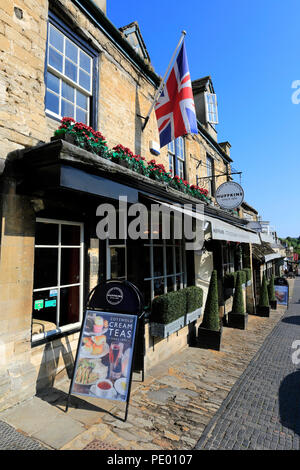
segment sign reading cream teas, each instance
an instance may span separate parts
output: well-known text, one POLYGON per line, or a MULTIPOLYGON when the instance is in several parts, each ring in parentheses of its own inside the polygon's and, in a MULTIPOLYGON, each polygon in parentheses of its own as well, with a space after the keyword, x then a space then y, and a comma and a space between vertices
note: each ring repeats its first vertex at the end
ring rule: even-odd
POLYGON ((242 187, 238 183, 234 182, 225 182, 218 187, 216 193, 216 200, 220 207, 224 209, 234 209, 240 206, 244 199, 244 192, 242 187))
MULTIPOLYGON (((120 314, 87 310, 83 330, 79 352, 75 366, 75 378, 72 389, 73 393, 86 396, 121 401, 127 401, 131 372, 135 335, 137 317, 133 315, 120 314)), ((115 304, 118 292, 109 292, 115 304)))

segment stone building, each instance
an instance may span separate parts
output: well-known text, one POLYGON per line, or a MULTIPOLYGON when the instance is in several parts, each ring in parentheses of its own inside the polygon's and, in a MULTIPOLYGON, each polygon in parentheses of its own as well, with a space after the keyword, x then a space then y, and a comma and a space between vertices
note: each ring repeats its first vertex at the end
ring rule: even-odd
MULTIPOLYGON (((217 186, 231 178, 230 143, 217 141, 217 105, 211 77, 196 80, 193 84, 199 133, 181 138, 157 151, 159 139, 155 114, 151 114, 148 125, 142 130, 143 123, 161 79, 155 72, 137 23, 132 23, 118 30, 106 17, 106 1, 72 0, 8 0, 0 6, 0 243, 0 410, 32 396, 41 388, 52 386, 72 368, 87 295, 100 280, 113 278, 130 280, 141 289, 149 306, 155 296, 195 284, 203 289, 205 298, 212 269, 218 269, 220 284, 224 273, 241 267, 241 259, 230 261, 240 243, 248 247, 259 240, 257 233, 246 228, 247 220, 218 207, 214 201, 217 186), (50 140, 65 115, 105 135, 107 146, 111 149, 120 144, 149 161, 155 157, 156 162, 189 184, 207 188, 209 199, 201 199, 206 223, 204 249, 186 252, 185 240, 158 243, 129 240, 118 237, 100 240, 96 232, 98 219, 96 214, 99 204, 108 202, 118 208, 119 195, 126 196, 128 204, 141 203, 148 205, 157 200, 167 204, 195 204, 200 201, 186 193, 124 168, 116 163, 59 139, 50 140)), ((153 338, 147 323, 143 334, 144 364, 146 369, 185 345, 188 327, 183 328, 169 339, 153 338)))

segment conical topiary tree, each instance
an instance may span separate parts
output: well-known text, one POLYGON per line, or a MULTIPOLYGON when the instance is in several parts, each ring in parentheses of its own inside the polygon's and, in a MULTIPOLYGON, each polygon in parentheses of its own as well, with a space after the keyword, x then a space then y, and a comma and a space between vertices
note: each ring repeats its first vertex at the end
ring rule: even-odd
POLYGON ((266 278, 265 273, 263 273, 262 282, 260 289, 259 303, 259 307, 269 307, 269 302, 268 289, 267 282, 266 278))
POLYGON ((237 274, 236 282, 235 286, 235 290, 233 299, 232 312, 233 313, 245 314, 245 308, 243 291, 242 284, 242 273, 239 271, 237 274))
POLYGON ((275 293, 274 282, 274 275, 272 275, 269 282, 268 289, 269 301, 276 301, 275 293))
POLYGON ((201 327, 212 330, 216 331, 220 331, 219 307, 218 302, 218 295, 217 276, 217 272, 218 271, 214 270, 211 276, 209 288, 204 311, 203 320, 201 324, 201 327))

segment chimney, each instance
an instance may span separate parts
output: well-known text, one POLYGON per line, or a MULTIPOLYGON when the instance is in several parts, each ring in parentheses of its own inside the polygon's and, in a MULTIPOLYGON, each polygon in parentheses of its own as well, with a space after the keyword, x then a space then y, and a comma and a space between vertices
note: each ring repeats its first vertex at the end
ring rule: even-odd
POLYGON ((106 15, 106 0, 93 0, 94 4, 100 9, 102 10, 105 15, 106 15))
POLYGON ((230 152, 231 144, 227 141, 219 143, 219 145, 226 154, 226 156, 227 154, 229 158, 230 156, 230 152))

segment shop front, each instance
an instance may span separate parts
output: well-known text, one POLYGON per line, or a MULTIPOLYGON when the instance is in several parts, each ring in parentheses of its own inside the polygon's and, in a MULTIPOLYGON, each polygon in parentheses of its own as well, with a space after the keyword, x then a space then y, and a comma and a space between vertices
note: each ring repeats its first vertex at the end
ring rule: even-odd
POLYGON ((220 313, 220 318, 225 320, 229 311, 231 310, 232 305, 236 272, 242 270, 248 270, 249 279, 245 278, 244 287, 244 293, 245 303, 251 314, 254 308, 252 278, 252 262, 251 249, 253 243, 259 244, 260 240, 258 234, 251 230, 248 230, 234 218, 230 217, 223 211, 216 211, 213 213, 211 209, 207 207, 205 217, 206 227, 204 248, 201 253, 195 253, 195 265, 198 270, 196 273, 197 285, 204 289, 204 300, 206 297, 211 273, 213 269, 217 270, 218 276, 218 285, 220 313))
MULTIPOLYGON (((26 360, 30 368, 30 384, 38 390, 47 386, 51 386, 71 368, 89 292, 101 281, 109 279, 129 280, 139 288, 144 297, 147 318, 151 311, 151 302, 157 296, 181 290, 194 283, 193 251, 187 251, 184 234, 176 238, 174 228, 177 223, 176 213, 170 215, 170 237, 162 237, 162 215, 152 221, 151 207, 160 203, 182 206, 186 203, 192 204, 197 202, 190 197, 157 181, 136 173, 105 159, 94 157, 91 153, 73 146, 63 141, 58 140, 28 149, 13 157, 4 178, 8 182, 7 201, 13 200, 27 209, 21 213, 14 214, 16 206, 7 204, 6 222, 4 242, 10 243, 19 223, 23 223, 27 230, 20 231, 20 236, 30 247, 26 261, 26 278, 22 277, 27 301, 22 318, 18 318, 18 327, 26 339, 26 360), (145 224, 137 223, 137 208, 146 208, 148 219, 145 224), (108 215, 111 211, 115 224, 109 224, 108 215), (136 237, 127 236, 134 225, 136 237)), ((135 370, 147 369, 187 344, 188 325, 184 325, 177 333, 167 338, 156 337, 151 334, 149 320, 146 321, 138 336, 138 357, 135 363, 135 370)), ((10 344, 15 348, 13 337, 10 344)), ((8 360, 15 361, 13 354, 8 360)))

